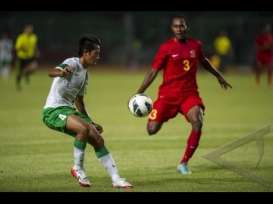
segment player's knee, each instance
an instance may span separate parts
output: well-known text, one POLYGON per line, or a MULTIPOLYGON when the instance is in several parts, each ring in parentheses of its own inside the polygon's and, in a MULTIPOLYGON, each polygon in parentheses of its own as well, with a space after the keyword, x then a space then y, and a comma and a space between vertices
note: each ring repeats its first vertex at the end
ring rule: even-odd
POLYGON ((159 129, 156 125, 149 125, 148 123, 147 128, 147 132, 149 135, 153 135, 157 133, 159 129))
POLYGON ((193 129, 197 130, 201 130, 203 125, 203 121, 201 119, 197 118, 196 118, 192 120, 191 123, 193 129))
POLYGON ((89 127, 89 131, 88 135, 90 143, 96 148, 99 148, 104 146, 104 140, 103 138, 94 127, 90 126, 89 127))
POLYGON ((87 137, 89 133, 89 127, 87 126, 83 126, 85 127, 82 127, 78 133, 78 135, 79 135, 84 138, 88 138, 87 137))
POLYGON ((97 138, 97 142, 98 146, 103 147, 104 145, 104 139, 100 136, 97 138))
POLYGON ((101 136, 97 136, 99 137, 94 138, 93 146, 96 148, 99 148, 104 147, 104 140, 101 136))

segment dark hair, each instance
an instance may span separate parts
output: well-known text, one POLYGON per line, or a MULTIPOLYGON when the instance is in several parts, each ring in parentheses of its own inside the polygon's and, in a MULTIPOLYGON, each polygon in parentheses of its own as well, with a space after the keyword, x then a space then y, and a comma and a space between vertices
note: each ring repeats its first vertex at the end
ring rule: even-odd
POLYGON ((100 38, 99 38, 94 35, 90 34, 88 35, 84 35, 84 36, 80 38, 79 43, 79 51, 78 53, 80 57, 84 54, 83 53, 87 51, 91 51, 95 49, 99 46, 101 46, 102 43, 100 38))

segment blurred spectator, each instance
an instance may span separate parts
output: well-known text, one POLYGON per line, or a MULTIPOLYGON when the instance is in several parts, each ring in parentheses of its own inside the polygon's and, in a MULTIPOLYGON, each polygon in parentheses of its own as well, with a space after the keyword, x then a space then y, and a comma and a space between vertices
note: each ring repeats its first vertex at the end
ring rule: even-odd
POLYGON ((230 64, 232 55, 232 43, 228 35, 225 31, 221 31, 215 39, 214 42, 214 47, 215 53, 212 57, 212 62, 216 68, 220 68, 221 66, 221 71, 224 72, 225 72, 228 65, 230 64))
POLYGON ((0 42, 0 76, 6 78, 9 76, 11 68, 12 60, 12 55, 13 43, 11 38, 10 37, 8 32, 4 32, 1 37, 0 42))
POLYGON ((26 78, 26 82, 29 83, 29 77, 37 67, 38 66, 37 59, 39 52, 37 48, 37 43, 38 39, 36 35, 33 31, 33 25, 29 24, 24 27, 24 29, 23 33, 18 36, 16 40, 16 46, 15 44, 17 59, 17 65, 19 68, 18 74, 16 80, 17 89, 21 91, 21 85, 20 83, 23 76, 26 78))
POLYGON ((221 64, 221 60, 219 56, 220 55, 214 54, 213 53, 210 57, 210 60, 213 66, 217 69, 219 69, 221 64))
POLYGON ((255 68, 256 80, 256 84, 259 85, 260 83, 260 78, 261 74, 263 71, 267 71, 268 79, 268 85, 272 85, 272 76, 273 56, 273 38, 272 29, 270 24, 266 24, 263 29, 262 33, 259 34, 256 38, 256 64, 255 68))

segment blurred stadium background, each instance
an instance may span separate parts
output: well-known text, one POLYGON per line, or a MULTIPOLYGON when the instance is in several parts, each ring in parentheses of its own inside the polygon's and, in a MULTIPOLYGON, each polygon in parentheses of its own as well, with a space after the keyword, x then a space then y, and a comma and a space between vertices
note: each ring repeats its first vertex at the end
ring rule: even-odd
POLYGON ((209 54, 213 52, 213 42, 216 36, 221 30, 225 30, 228 34, 233 46, 234 52, 232 56, 231 64, 247 69, 254 63, 255 49, 255 37, 260 31, 265 23, 273 23, 273 12, 245 11, 213 11, 169 12, 157 11, 125 12, 97 12, 61 12, 53 11, 49 12, 43 11, 24 11, 20 12, 0 12, 0 32, 7 30, 10 32, 13 39, 22 31, 24 25, 31 22, 39 39, 39 47, 41 52, 40 63, 45 64, 55 64, 57 59, 59 59, 76 54, 77 41, 80 35, 86 33, 92 33, 96 34, 102 38, 104 43, 103 57, 101 63, 111 65, 125 65, 130 68, 137 68, 133 65, 149 65, 154 54, 160 43, 170 36, 169 22, 169 18, 176 14, 181 14, 186 17, 190 29, 189 32, 192 36, 198 38, 203 41, 205 51, 209 54))

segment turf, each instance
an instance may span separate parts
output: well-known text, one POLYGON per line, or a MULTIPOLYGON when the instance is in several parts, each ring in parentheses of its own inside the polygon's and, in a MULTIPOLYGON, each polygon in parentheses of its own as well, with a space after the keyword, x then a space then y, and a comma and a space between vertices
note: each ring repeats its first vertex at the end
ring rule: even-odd
MULTIPOLYGON (((206 160, 202 156, 229 142, 233 141, 267 125, 273 125, 273 87, 267 87, 264 77, 259 88, 255 85, 253 76, 248 73, 241 74, 235 73, 226 75, 227 80, 233 85, 233 90, 223 91, 211 75, 203 73, 198 74, 199 89, 206 106, 203 134, 199 148, 189 164, 193 174, 186 176, 179 175, 176 171, 176 167, 183 152, 190 126, 183 117, 179 115, 165 124, 160 132, 154 136, 148 136, 145 129, 146 125, 146 119, 133 117, 129 112, 127 106, 128 99, 136 90, 144 78, 144 72, 102 71, 94 70, 91 75, 85 100, 87 108, 92 118, 103 126, 105 130, 103 134, 108 148, 111 152, 117 163, 121 175, 129 180, 135 186, 132 192, 240 192, 257 192, 272 191, 273 187, 266 187, 258 183, 243 177, 210 161, 206 160)), ((1 104, 0 109, 0 191, 45 192, 123 192, 123 190, 112 189, 110 179, 96 158, 92 148, 88 146, 86 157, 86 170, 93 184, 92 188, 81 188, 69 173, 72 162, 72 150, 73 138, 49 129, 41 122, 41 112, 52 80, 42 70, 33 76, 29 85, 23 83, 23 90, 19 92, 15 90, 14 75, 8 80, 0 79, 1 104)), ((223 156, 227 161, 232 161, 241 168, 249 170, 270 183, 273 183, 273 147, 273 136, 272 132, 264 137, 265 144, 263 158, 258 168, 255 168, 258 158, 257 150, 255 141, 228 153, 223 156)), ((146 93, 155 99, 156 91, 161 79, 159 76, 146 93)))

